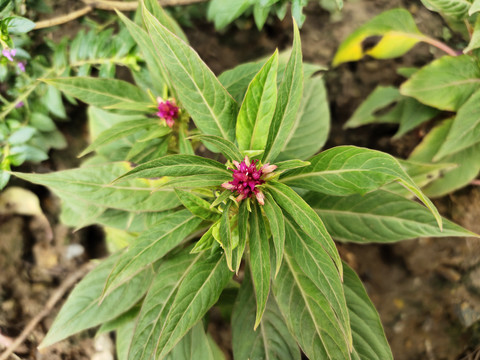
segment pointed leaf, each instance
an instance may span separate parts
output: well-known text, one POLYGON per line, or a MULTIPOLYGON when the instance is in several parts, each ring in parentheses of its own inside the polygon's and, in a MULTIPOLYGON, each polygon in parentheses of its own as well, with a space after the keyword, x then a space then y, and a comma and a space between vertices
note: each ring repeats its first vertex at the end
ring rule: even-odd
POLYGON ((476 236, 475 234, 443 218, 443 232, 438 227, 435 218, 426 208, 415 202, 398 195, 382 190, 378 190, 362 196, 354 195, 344 197, 334 196, 310 192, 305 199, 321 218, 330 234, 337 240, 348 242, 368 243, 372 242, 387 243, 422 237, 476 236))
POLYGON ((266 63, 250 83, 237 118, 236 131, 236 137, 240 150, 263 150, 267 141, 268 130, 274 114, 277 98, 277 89, 276 85, 277 81, 278 55, 277 50, 272 57, 266 63))
POLYGON ((303 231, 307 233, 311 237, 318 241, 337 267, 338 271, 341 277, 342 270, 340 257, 334 243, 321 220, 315 212, 297 193, 287 186, 283 184, 275 182, 270 182, 268 186, 268 190, 271 194, 276 202, 284 211, 290 215, 303 231))
POLYGON ((200 321, 191 329, 187 333, 165 358, 167 360, 191 360, 195 359, 208 360, 214 360, 219 359, 214 354, 210 345, 210 341, 204 331, 202 322, 200 321))
POLYGON ((250 213, 248 209, 247 202, 245 201, 241 201, 239 206, 238 217, 238 227, 239 241, 238 245, 236 249, 236 262, 235 271, 238 275, 243 255, 248 241, 249 233, 248 225, 249 223, 249 217, 250 213))
POLYGON ((144 20, 153 43, 168 73, 182 104, 193 119, 198 128, 205 134, 219 136, 230 141, 234 141, 234 121, 237 110, 237 103, 223 87, 209 68, 205 65, 196 52, 185 43, 174 35, 154 18, 144 7, 143 9, 144 20))
POLYGON ((231 179, 231 175, 227 177, 225 175, 213 174, 202 174, 198 175, 184 176, 170 178, 166 177, 163 179, 167 180, 160 186, 163 188, 168 188, 195 189, 207 187, 218 187, 223 183, 231 179))
POLYGON ((378 151, 350 146, 340 146, 328 150, 310 159, 311 165, 307 167, 287 172, 281 179, 283 183, 293 186, 320 192, 331 195, 338 195, 343 196, 357 193, 364 194, 394 181, 398 181, 422 201, 434 215, 441 229, 441 218, 438 211, 428 198, 422 193, 418 187, 402 168, 396 159, 389 155, 378 151))
POLYGON ((106 207, 130 211, 161 211, 174 208, 180 204, 174 192, 168 189, 157 189, 156 181, 147 181, 139 179, 133 180, 119 184, 111 184, 113 180, 130 169, 131 165, 127 162, 119 162, 102 165, 92 166, 43 174, 14 173, 14 175, 25 180, 48 187, 61 197, 85 203, 95 207, 106 207))
POLYGON ((85 277, 73 290, 57 316, 48 333, 41 343, 40 347, 46 347, 66 338, 71 335, 115 318, 135 305, 143 296, 149 287, 154 274, 153 267, 151 266, 138 273, 135 277, 117 287, 101 302, 101 298, 104 284, 118 256, 112 256, 100 264, 85 277))
POLYGON ((225 252, 225 256, 227 265, 230 270, 233 271, 232 261, 233 249, 233 245, 232 232, 230 226, 230 220, 229 211, 232 204, 230 200, 226 205, 223 212, 220 223, 219 229, 221 241, 222 245, 223 243, 223 248, 225 252))
POLYGON ((214 160, 194 155, 168 155, 161 158, 153 160, 138 166, 118 178, 117 181, 121 180, 122 181, 134 178, 152 178, 166 176, 183 176, 209 174, 221 175, 225 175, 227 179, 231 179, 231 174, 224 165, 214 160))
POLYGON ((344 262, 344 284, 345 295, 349 312, 353 337, 354 354, 361 360, 394 360, 388 343, 378 314, 374 306, 368 296, 361 281, 352 269, 344 262))
POLYGON ((250 228, 249 236, 250 256, 250 261, 249 263, 254 286, 255 290, 257 307, 256 317, 254 327, 255 330, 260 323, 266 306, 270 289, 270 276, 271 272, 270 263, 270 252, 267 233, 261 210, 255 202, 252 207, 252 213, 249 220, 250 228))
POLYGON ((403 95, 410 96, 427 105, 435 107, 442 110, 456 111, 461 107, 474 92, 480 88, 480 68, 477 58, 467 55, 462 55, 454 57, 448 55, 434 61, 417 72, 401 86, 400 90, 403 95), (462 68, 462 72, 457 70, 462 68))
POLYGON ((267 359, 290 360, 300 360, 301 357, 299 349, 293 337, 289 332, 284 320, 272 295, 269 296, 265 312, 263 316, 258 329, 254 331, 256 300, 250 273, 247 266, 245 274, 232 314, 233 352, 235 359, 267 359))
POLYGON ((300 37, 298 27, 294 21, 294 38, 292 50, 289 60, 286 66, 283 78, 278 91, 277 103, 269 131, 265 151, 263 157, 263 162, 273 162, 281 151, 286 139, 290 133, 293 126, 300 103, 302 95, 303 85, 303 71, 301 47, 300 37))
POLYGON ((253 0, 236 0, 232 1, 220 0, 212 0, 209 4, 207 15, 208 21, 213 21, 217 30, 223 29, 225 27, 242 14, 253 4, 253 0))
POLYGON ((284 217, 281 209, 275 202, 272 196, 268 193, 265 194, 266 198, 265 204, 263 207, 264 210, 269 223, 275 249, 275 270, 274 274, 277 275, 282 261, 284 249, 285 237, 285 228, 284 217))
POLYGON ((227 90, 234 98, 238 103, 242 103, 246 90, 248 86, 251 81, 260 70, 264 64, 263 62, 250 62, 243 64, 239 65, 232 69, 226 71, 221 74, 218 78, 219 80, 227 90))
POLYGON ((353 32, 340 46, 333 60, 333 67, 345 62, 354 61, 359 60, 366 55, 381 59, 386 59, 398 57, 409 51, 413 46, 424 38, 424 35, 419 31, 411 14, 406 9, 394 9, 385 12, 377 16, 353 32))
POLYGON ((148 95, 137 87, 127 82, 121 80, 83 77, 67 77, 61 78, 40 79, 44 82, 57 88, 68 95, 76 98, 90 105, 106 108, 120 108, 127 105, 131 110, 135 110, 145 112, 152 112, 149 108, 152 104, 148 95))
POLYGON ((177 189, 174 190, 177 196, 182 203, 192 214, 201 218, 205 220, 213 221, 218 219, 219 213, 214 209, 210 207, 210 203, 198 196, 190 192, 185 191, 177 189))
POLYGON ((190 138, 195 139, 200 139, 201 141, 212 145, 220 151, 227 159, 232 160, 239 161, 243 160, 242 154, 235 144, 227 140, 217 136, 207 135, 197 135, 190 138))
POLYGON ((104 292, 107 296, 114 288, 123 283, 128 279, 165 255, 179 244, 190 234, 196 229, 201 222, 201 219, 193 215, 187 210, 182 210, 166 217, 146 231, 141 234, 136 240, 122 255, 117 261, 106 282, 104 292))
POLYGON ((170 31, 181 39, 188 44, 188 40, 185 34, 179 25, 162 7, 158 1, 154 0, 144 0, 145 8, 163 25, 170 31))
POLYGON ((291 130, 286 138, 281 150, 281 152, 276 160, 299 159, 307 159, 317 153, 324 145, 328 137, 330 126, 330 115, 329 106, 324 83, 322 77, 315 77, 305 81, 304 85, 303 96, 291 130))

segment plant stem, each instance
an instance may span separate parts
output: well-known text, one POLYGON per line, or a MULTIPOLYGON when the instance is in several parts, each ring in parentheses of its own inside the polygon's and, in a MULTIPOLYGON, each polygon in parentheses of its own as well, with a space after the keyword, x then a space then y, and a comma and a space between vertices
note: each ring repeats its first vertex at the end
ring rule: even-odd
POLYGON ((448 46, 444 43, 440 41, 430 37, 426 36, 422 36, 421 39, 422 41, 434 46, 443 51, 449 55, 454 56, 458 56, 458 53, 453 49, 448 46))

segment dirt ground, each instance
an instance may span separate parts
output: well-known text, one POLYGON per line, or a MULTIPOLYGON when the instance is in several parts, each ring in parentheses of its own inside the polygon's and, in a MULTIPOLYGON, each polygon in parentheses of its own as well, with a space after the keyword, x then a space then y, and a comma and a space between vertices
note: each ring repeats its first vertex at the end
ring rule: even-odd
MULTIPOLYGON (((356 269, 379 312, 396 360, 455 360, 480 359, 480 240, 469 238, 438 239, 425 238, 391 245, 339 245, 340 255, 356 269)), ((37 216, 18 215, 15 211, 0 216, 0 347, 20 334, 30 320, 43 310, 48 299, 63 281, 89 259, 104 256, 106 252, 101 229, 91 227, 76 232, 58 223, 59 201, 45 189, 14 181, 13 185, 25 186, 38 196, 43 210, 53 228, 53 238, 48 237, 48 225, 37 216)), ((383 150, 405 158, 420 139, 416 131, 397 141, 389 139, 396 129, 389 126, 371 126, 345 132, 341 127, 366 95, 378 85, 398 84, 401 79, 396 74, 396 67, 424 64, 440 54, 425 45, 417 45, 410 53, 400 59, 384 61, 366 59, 356 63, 346 64, 325 73, 332 115, 332 127, 328 147, 344 144, 351 144, 383 150)), ((304 61, 329 65, 340 42, 355 28, 382 11, 401 5, 412 12, 421 30, 438 38, 442 36, 444 23, 441 18, 425 9, 417 0, 352 0, 347 2, 340 16, 333 19, 316 4, 309 5, 306 11, 307 19, 301 31, 304 61)), ((270 22, 261 33, 256 30, 252 21, 243 21, 241 27, 233 26, 222 33, 215 32, 212 26, 204 21, 197 21, 195 27, 186 29, 191 44, 217 74, 240 63, 270 54, 277 46, 281 51, 291 43, 291 20, 270 22)), ((42 360, 71 359, 111 359, 113 339, 107 336, 93 339, 94 331, 89 331, 66 340, 40 353, 36 348, 51 324, 60 306, 56 306, 28 337, 16 353, 22 359, 42 360)), ((435 201, 442 215, 480 234, 480 187, 471 186, 435 201)), ((85 118, 76 114, 73 121, 61 127, 70 143, 68 151, 51 153, 51 159, 40 165, 41 169, 60 169, 78 166, 76 155, 85 145, 85 127, 85 118)), ((211 329, 224 350, 230 354, 229 327, 214 313, 211 318, 217 320, 211 329)))

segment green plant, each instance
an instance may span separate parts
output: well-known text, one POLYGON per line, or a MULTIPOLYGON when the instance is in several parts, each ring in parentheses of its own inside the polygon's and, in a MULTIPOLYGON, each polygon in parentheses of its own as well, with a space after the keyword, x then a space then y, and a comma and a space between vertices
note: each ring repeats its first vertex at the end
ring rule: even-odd
POLYGON ((367 55, 380 59, 393 58, 403 55, 419 42, 425 42, 444 51, 447 55, 437 59, 419 69, 413 68, 399 68, 398 73, 408 79, 399 88, 379 86, 375 90, 356 111, 344 126, 348 128, 377 122, 394 123, 400 124, 395 137, 399 137, 429 120, 435 119, 433 128, 411 154, 408 160, 415 163, 429 164, 433 173, 421 183, 425 194, 433 197, 442 196, 465 186, 478 176, 480 169, 480 113, 478 107, 480 96, 480 27, 480 2, 459 0, 443 1, 426 0, 422 2, 429 8, 442 13, 454 29, 462 30, 465 35, 465 46, 463 51, 454 50, 443 43, 420 32, 410 14, 402 9, 391 10, 376 17, 350 35, 341 45, 333 61, 334 65, 349 61, 356 61, 367 55), (392 109, 387 109, 391 104, 396 104, 392 109), (386 109, 390 111, 378 112, 386 109))
POLYGON ((332 239, 361 243, 398 241, 423 236, 477 236, 443 218, 396 159, 385 153, 351 146, 336 147, 314 155, 319 149, 316 139, 327 140, 325 118, 314 141, 308 136, 318 125, 314 119, 320 113, 328 118, 323 85, 310 66, 303 67, 299 31, 294 24, 294 43, 287 61, 280 61, 277 51, 267 60, 242 65, 216 78, 195 52, 174 33, 183 36, 155 0, 146 0, 141 9, 144 28, 119 15, 140 47, 154 82, 148 90, 120 80, 70 77, 41 80, 89 104, 91 116, 116 122, 99 134, 87 151, 98 151, 82 168, 41 175, 14 173, 18 177, 51 187, 63 200, 64 218, 79 226, 95 222, 115 228, 110 233, 119 248, 128 245, 101 263, 74 289, 43 342, 44 347, 87 328, 102 325, 99 331, 116 331, 119 359, 223 359, 223 355, 205 330, 210 308, 217 305, 232 324, 235 359, 262 358, 300 359, 302 350, 310 359, 392 359, 380 320, 356 273, 341 260, 332 239), (427 206, 406 199, 398 185, 402 186, 427 206), (143 142, 138 162, 132 165, 132 149, 143 142), (217 160, 200 155, 207 147, 217 160), (190 130, 187 123, 191 117, 197 129, 190 130), (163 90, 163 100, 154 98, 163 90))

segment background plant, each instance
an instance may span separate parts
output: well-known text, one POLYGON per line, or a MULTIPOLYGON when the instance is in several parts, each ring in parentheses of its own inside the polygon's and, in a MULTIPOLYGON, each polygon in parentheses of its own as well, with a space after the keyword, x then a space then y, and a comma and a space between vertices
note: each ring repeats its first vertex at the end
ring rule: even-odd
MULTIPOLYGON (((434 120, 434 126, 411 154, 406 165, 408 167, 410 162, 430 164, 432 173, 420 183, 427 195, 434 197, 442 196, 468 184, 477 177, 480 170, 480 155, 478 130, 480 122, 478 107, 480 80, 479 54, 480 40, 480 3, 476 1, 422 1, 428 8, 442 14, 455 32, 460 32, 464 37, 464 43, 457 44, 460 50, 450 48, 445 44, 420 32, 416 26, 414 20, 406 10, 399 9, 386 12, 378 16, 351 34, 340 47, 333 61, 334 65, 349 61, 356 61, 367 55, 380 59, 393 58, 403 55, 419 42, 425 42, 442 50, 447 54, 420 68, 399 68, 398 73, 408 79, 398 88, 391 86, 378 86, 374 91, 356 111, 344 126, 348 128, 378 122, 393 123, 400 124, 395 139, 430 120, 434 120), (394 104, 393 109, 387 108, 394 104)), ((428 172, 415 164, 415 172, 428 172)))

